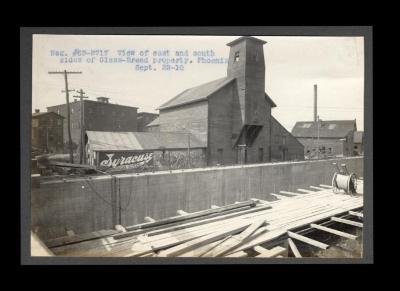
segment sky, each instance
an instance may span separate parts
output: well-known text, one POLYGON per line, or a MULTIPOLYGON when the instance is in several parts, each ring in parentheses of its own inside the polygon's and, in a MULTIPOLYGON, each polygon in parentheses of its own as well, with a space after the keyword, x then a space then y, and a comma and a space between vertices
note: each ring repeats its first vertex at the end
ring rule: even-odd
MULTIPOLYGON (((63 75, 48 74, 49 71, 81 71, 83 74, 72 74, 68 76, 69 89, 83 89, 90 100, 100 96, 109 97, 111 103, 139 107, 138 111, 157 112, 156 108, 186 89, 226 76, 227 63, 198 63, 198 58, 192 54, 208 54, 205 58, 219 60, 228 58, 229 48, 226 44, 241 36, 143 36, 109 35, 105 36, 75 35, 34 35, 33 40, 32 85, 32 110, 46 111, 46 107, 65 103, 65 85, 63 75), (118 50, 135 51, 135 59, 142 52, 148 56, 148 60, 153 61, 152 53, 161 54, 168 51, 169 56, 159 56, 158 61, 167 61, 176 60, 174 54, 176 50, 188 52, 190 62, 183 66, 183 70, 164 71, 161 64, 151 64, 153 69, 146 71, 137 70, 134 63, 100 63, 100 55, 95 56, 95 63, 88 63, 92 56, 81 56, 82 63, 61 63, 61 60, 70 60, 75 49, 108 51, 108 57, 117 57, 118 50), (57 56, 62 51, 68 56, 57 56)), ((318 85, 318 116, 323 120, 356 119, 358 130, 364 130, 364 43, 362 37, 306 37, 256 36, 267 42, 264 47, 266 74, 265 87, 268 94, 277 105, 271 112, 286 129, 291 131, 296 121, 304 121, 313 120, 314 83, 318 85)), ((72 91, 71 95, 78 95, 72 91)))

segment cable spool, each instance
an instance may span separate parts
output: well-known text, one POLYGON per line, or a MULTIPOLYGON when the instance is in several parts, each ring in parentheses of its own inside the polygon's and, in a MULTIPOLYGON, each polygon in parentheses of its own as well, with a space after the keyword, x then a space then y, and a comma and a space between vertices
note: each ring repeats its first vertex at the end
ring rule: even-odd
POLYGON ((332 179, 332 183, 333 191, 336 193, 341 192, 339 191, 344 189, 345 193, 351 194, 356 193, 357 185, 357 178, 355 173, 352 173, 347 175, 340 173, 336 172, 333 177, 332 179))

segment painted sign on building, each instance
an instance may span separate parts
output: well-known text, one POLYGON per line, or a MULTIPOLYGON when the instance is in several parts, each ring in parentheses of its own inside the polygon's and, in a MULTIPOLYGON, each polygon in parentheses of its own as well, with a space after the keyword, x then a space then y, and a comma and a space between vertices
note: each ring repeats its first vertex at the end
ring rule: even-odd
POLYGON ((119 170, 136 169, 140 171, 153 167, 153 152, 99 152, 99 165, 100 169, 107 170, 115 171, 119 170))

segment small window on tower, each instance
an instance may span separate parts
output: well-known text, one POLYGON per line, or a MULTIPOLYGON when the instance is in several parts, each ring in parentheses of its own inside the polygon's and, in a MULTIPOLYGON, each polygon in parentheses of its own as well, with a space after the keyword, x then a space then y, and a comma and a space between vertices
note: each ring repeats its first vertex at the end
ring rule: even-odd
POLYGON ((239 57, 239 52, 236 52, 234 58, 234 62, 238 62, 240 58, 239 57))

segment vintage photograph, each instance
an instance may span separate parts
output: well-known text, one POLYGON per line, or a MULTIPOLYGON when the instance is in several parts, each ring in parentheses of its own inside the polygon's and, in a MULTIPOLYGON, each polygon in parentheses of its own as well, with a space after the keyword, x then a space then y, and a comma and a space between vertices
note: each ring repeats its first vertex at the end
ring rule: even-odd
POLYGON ((31 158, 30 223, 31 257, 79 257, 156 258, 224 258, 229 262, 241 257, 253 260, 315 258, 363 258, 364 180, 364 55, 365 45, 363 36, 196 35, 125 35, 43 34, 32 35, 32 97, 30 149, 31 158))

